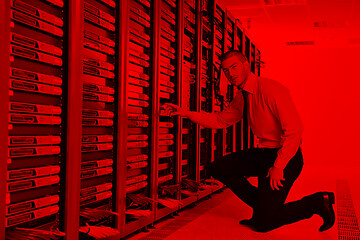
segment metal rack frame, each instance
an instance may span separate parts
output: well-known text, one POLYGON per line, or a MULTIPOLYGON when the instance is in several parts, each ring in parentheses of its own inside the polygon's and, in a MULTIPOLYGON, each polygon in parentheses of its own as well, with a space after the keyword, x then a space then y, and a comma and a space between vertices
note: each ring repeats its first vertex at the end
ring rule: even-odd
MULTIPOLYGON (((9 74, 10 62, 9 57, 3 57, 1 60, 0 69, 0 73, 2 81, 2 86, 0 89, 0 100, 1 98, 0 111, 1 115, 0 122, 1 141, 0 150, 0 192, 5 193, 7 188, 6 179, 7 172, 8 150, 8 131, 9 92, 9 74)), ((10 1, 2 1, 0 7, 0 14, 1 18, 0 23, 0 32, 2 33, 0 37, 0 45, 2 46, 0 49, 0 56, 10 56, 10 44, 9 40, 10 30, 10 1)), ((0 212, 5 213, 0 215, 0 239, 5 239, 5 223, 6 201, 6 194, 1 194, 0 205, 0 212)))
POLYGON ((80 193, 81 145, 82 131, 78 131, 82 129, 82 105, 83 101, 82 97, 83 87, 82 80, 83 70, 83 37, 84 21, 77 16, 83 16, 83 10, 84 0, 78 1, 71 1, 68 7, 69 11, 69 23, 68 56, 68 83, 67 130, 66 174, 65 207, 65 226, 64 230, 67 235, 67 239, 78 238, 80 203, 80 193))

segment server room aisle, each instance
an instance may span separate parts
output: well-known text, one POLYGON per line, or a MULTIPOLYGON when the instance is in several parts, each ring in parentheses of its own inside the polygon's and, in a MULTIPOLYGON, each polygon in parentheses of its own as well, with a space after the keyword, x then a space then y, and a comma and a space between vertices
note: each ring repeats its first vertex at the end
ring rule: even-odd
POLYGON ((353 169, 349 173, 350 169, 342 170, 338 168, 311 167, 305 167, 301 175, 294 185, 290 193, 287 201, 292 201, 317 191, 334 191, 336 195, 336 202, 334 207, 337 217, 334 227, 327 231, 320 233, 318 229, 322 223, 322 219, 315 214, 311 219, 302 221, 291 225, 285 226, 267 233, 259 233, 254 231, 248 227, 239 225, 238 221, 242 219, 251 217, 251 210, 233 194, 230 190, 226 188, 221 192, 213 194, 210 199, 202 200, 197 203, 195 207, 187 208, 179 213, 175 218, 168 218, 156 224, 156 228, 151 230, 147 233, 143 232, 131 235, 125 240, 156 239, 179 240, 187 239, 190 240, 194 239, 219 240, 240 239, 244 240, 261 239, 288 240, 286 239, 298 240, 309 239, 314 240, 359 239, 359 229, 357 225, 358 221, 354 220, 353 210, 355 209, 357 218, 359 216, 360 202, 360 176, 356 174, 360 171, 353 169))

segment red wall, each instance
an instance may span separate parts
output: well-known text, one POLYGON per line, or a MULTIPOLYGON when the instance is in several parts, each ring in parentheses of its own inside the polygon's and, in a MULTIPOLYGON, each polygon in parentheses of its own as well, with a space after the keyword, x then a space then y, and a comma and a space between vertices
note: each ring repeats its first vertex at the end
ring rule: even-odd
POLYGON ((287 46, 281 47, 261 46, 263 60, 267 63, 262 70, 262 76, 271 78, 280 81, 290 89, 295 103, 302 118, 305 130, 303 136, 303 151, 305 163, 309 165, 322 165, 348 168, 353 166, 360 167, 360 161, 358 153, 360 149, 359 143, 360 133, 360 75, 359 70, 360 66, 358 58, 360 54, 360 46, 356 47, 345 46, 340 48, 320 46, 287 46))

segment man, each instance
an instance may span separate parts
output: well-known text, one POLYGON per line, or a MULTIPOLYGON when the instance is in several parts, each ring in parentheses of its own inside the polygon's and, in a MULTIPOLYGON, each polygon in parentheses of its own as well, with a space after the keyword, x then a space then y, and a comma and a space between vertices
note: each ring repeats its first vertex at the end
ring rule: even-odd
POLYGON ((221 66, 225 75, 230 82, 240 90, 228 107, 221 112, 211 113, 202 113, 187 111, 173 104, 165 104, 161 106, 173 116, 178 115, 188 118, 194 122, 208 128, 224 128, 236 123, 243 118, 244 103, 248 107, 247 116, 249 124, 253 132, 259 139, 259 148, 248 149, 229 154, 211 163, 208 170, 211 175, 226 185, 243 201, 253 209, 253 218, 246 220, 242 220, 239 224, 252 225, 258 232, 266 232, 284 225, 296 222, 300 220, 309 218, 316 214, 320 215, 323 219, 323 224, 318 231, 324 231, 332 227, 335 221, 335 215, 332 205, 335 201, 334 192, 319 192, 305 197, 300 200, 284 204, 289 191, 302 170, 303 162, 302 152, 300 148, 303 129, 302 123, 287 88, 278 82, 251 74, 249 63, 240 51, 231 50, 222 56, 221 66), (258 187, 251 185, 244 176, 258 176, 258 187))

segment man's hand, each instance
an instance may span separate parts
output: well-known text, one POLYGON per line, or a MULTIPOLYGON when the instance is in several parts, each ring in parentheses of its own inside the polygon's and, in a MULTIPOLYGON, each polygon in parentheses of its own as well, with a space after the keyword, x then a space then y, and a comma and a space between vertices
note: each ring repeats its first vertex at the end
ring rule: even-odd
POLYGON ((174 104, 168 103, 166 103, 162 105, 161 104, 160 108, 165 110, 165 111, 170 117, 173 116, 180 115, 178 116, 186 117, 186 115, 188 111, 174 104))
POLYGON ((280 169, 273 166, 273 167, 270 168, 268 172, 267 177, 270 177, 270 183, 272 190, 280 190, 279 187, 283 187, 281 181, 286 180, 283 177, 283 170, 280 169))

